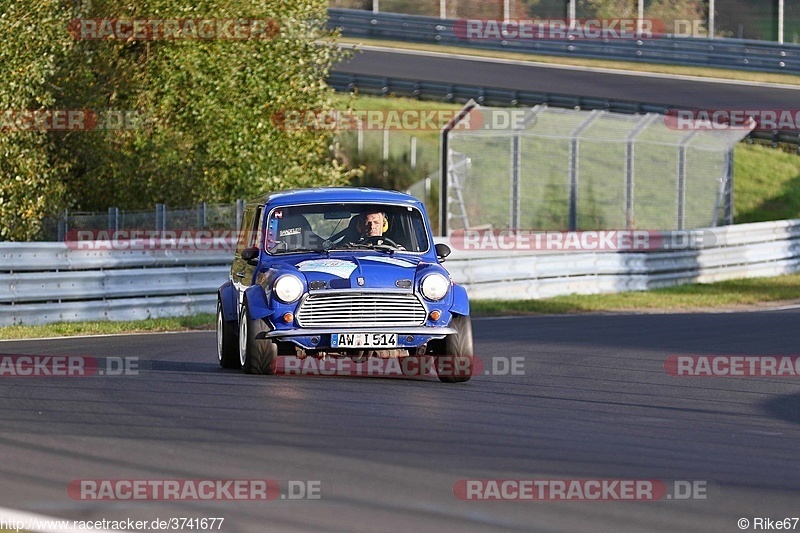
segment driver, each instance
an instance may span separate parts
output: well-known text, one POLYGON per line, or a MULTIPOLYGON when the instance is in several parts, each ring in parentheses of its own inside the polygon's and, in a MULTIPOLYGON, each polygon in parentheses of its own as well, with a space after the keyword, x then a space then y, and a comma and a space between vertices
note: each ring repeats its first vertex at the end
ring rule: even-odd
POLYGON ((374 206, 363 211, 359 216, 359 223, 361 234, 360 238, 356 244, 367 243, 377 245, 388 245, 400 250, 406 249, 384 235, 384 231, 388 226, 386 213, 378 207, 374 206))
POLYGON ((378 209, 376 208, 365 210, 361 215, 362 219, 362 233, 361 240, 370 237, 378 237, 383 235, 383 229, 386 219, 386 214, 378 209))

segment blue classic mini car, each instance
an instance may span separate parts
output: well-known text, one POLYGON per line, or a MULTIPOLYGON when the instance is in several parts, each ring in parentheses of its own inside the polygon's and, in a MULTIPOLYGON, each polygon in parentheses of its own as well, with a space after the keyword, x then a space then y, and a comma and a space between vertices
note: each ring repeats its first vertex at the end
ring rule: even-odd
POLYGON ((433 358, 439 378, 444 382, 463 382, 471 378, 472 332, 468 298, 464 288, 454 283, 440 264, 451 251, 445 244, 434 244, 423 203, 404 193, 362 188, 320 188, 273 193, 246 206, 229 280, 219 288, 217 311, 217 349, 219 362, 223 368, 240 368, 250 374, 274 374, 278 356, 313 357, 347 357, 360 362, 373 358, 433 358))

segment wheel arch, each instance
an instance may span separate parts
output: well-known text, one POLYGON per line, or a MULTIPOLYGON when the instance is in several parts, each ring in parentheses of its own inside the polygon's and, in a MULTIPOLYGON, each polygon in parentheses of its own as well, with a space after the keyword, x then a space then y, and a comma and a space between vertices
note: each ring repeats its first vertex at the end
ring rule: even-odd
POLYGON ((226 322, 238 322, 237 309, 237 301, 236 290, 231 281, 230 280, 219 288, 218 293, 219 300, 222 304, 223 317, 226 322))

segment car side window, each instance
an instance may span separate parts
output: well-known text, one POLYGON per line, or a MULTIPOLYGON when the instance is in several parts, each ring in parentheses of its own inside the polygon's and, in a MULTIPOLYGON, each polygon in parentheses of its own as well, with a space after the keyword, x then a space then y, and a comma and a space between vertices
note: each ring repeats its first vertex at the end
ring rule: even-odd
POLYGON ((255 213, 255 207, 246 207, 242 217, 242 221, 237 240, 237 245, 236 252, 239 256, 243 250, 249 246, 252 238, 252 230, 255 213))
POLYGON ((255 217, 254 226, 255 231, 251 232, 250 239, 248 247, 257 247, 262 241, 264 233, 264 220, 263 214, 264 206, 258 206, 255 217))

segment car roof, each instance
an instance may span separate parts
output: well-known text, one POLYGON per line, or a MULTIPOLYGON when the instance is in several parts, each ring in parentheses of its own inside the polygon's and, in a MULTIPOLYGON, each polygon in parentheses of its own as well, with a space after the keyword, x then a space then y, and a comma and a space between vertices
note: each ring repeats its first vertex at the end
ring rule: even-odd
POLYGON ((354 202, 358 203, 362 202, 377 203, 403 204, 419 206, 421 202, 416 198, 410 195, 396 191, 362 187, 318 187, 320 188, 295 189, 270 193, 247 204, 291 205, 324 202, 342 202, 347 203, 354 202))

